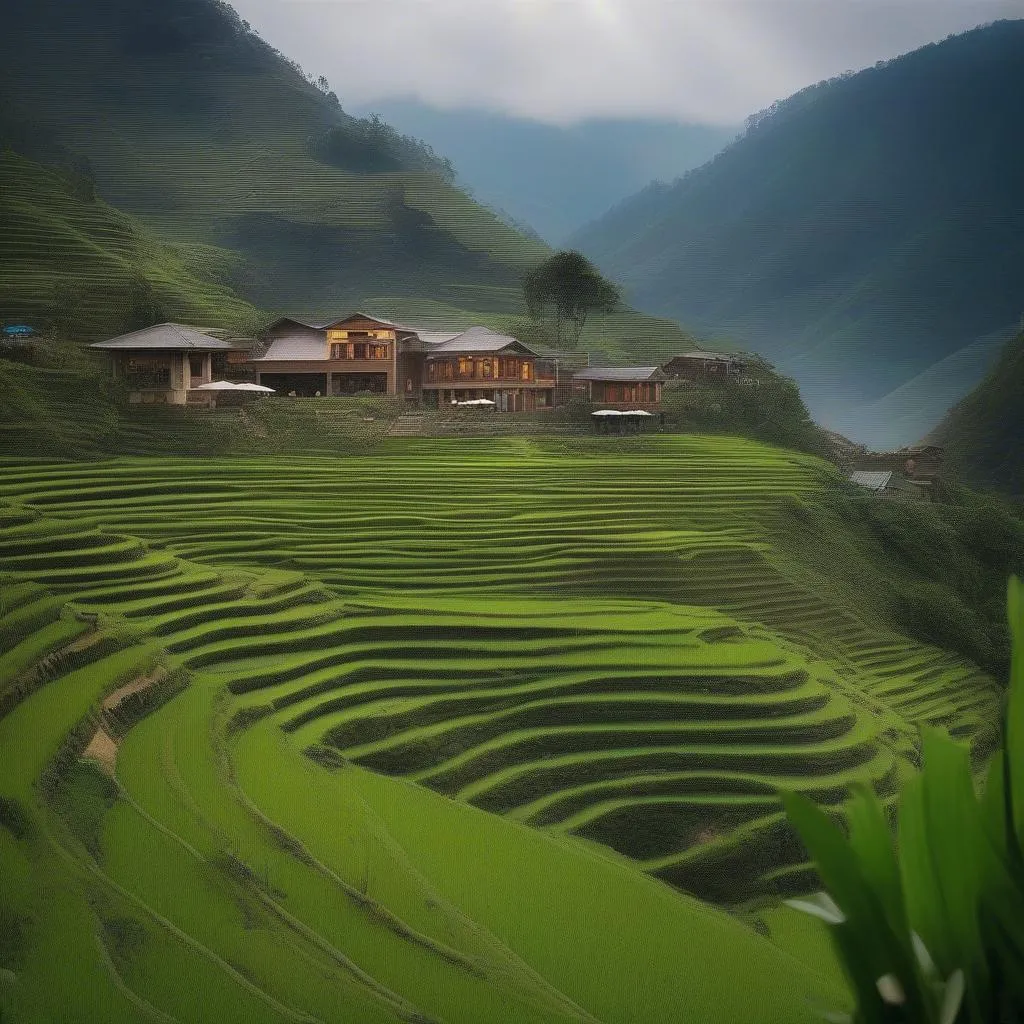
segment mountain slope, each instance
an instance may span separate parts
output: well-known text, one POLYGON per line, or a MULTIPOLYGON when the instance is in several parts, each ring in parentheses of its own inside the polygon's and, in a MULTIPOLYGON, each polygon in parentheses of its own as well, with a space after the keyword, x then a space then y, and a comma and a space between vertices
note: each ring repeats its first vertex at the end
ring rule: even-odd
POLYGON ((203 250, 175 248, 157 243, 137 221, 91 195, 91 184, 87 178, 72 178, 54 167, 46 167, 8 150, 0 154, 0 221, 5 226, 0 236, 0 320, 17 319, 40 325, 51 325, 76 336, 91 337, 114 334, 131 327, 132 306, 146 302, 164 318, 239 328, 250 325, 258 313, 221 282, 238 260, 232 254, 210 248, 203 250))
POLYGON ((414 100, 387 100, 368 105, 363 112, 374 111, 400 131, 422 139, 453 160, 460 181, 465 182, 479 200, 537 231, 547 241, 557 246, 574 231, 653 179, 671 179, 707 160, 737 134, 735 128, 646 120, 593 120, 565 127, 490 112, 468 109, 440 110, 414 100))
POLYGON ((300 307, 329 291, 338 302, 353 301, 370 291, 430 295, 461 284, 515 285, 522 268, 544 255, 545 247, 512 230, 450 183, 444 164, 378 126, 348 117, 333 98, 307 82, 299 69, 248 30, 231 9, 215 0, 175 0, 156 7, 121 1, 42 0, 5 15, 5 44, 22 58, 0 67, 0 110, 90 160, 101 197, 144 220, 163 239, 235 249, 245 257, 246 269, 233 282, 258 305, 300 307))
MULTIPOLYGON (((76 174, 83 168, 103 200, 137 218, 154 238, 187 254, 247 301, 272 312, 335 315, 339 309, 363 308, 422 321, 523 316, 520 275, 551 252, 542 242, 525 236, 455 186, 452 164, 376 119, 356 119, 343 111, 336 96, 310 83, 297 65, 264 42, 221 0, 173 0, 151 7, 126 0, 40 0, 5 13, 4 42, 20 59, 0 64, 0 133, 23 155, 61 154, 76 174)), ((669 353, 695 345, 677 324, 625 310, 589 323, 583 345, 616 358, 648 358, 652 349, 669 353)), ((28 296, 29 311, 50 297, 28 296)))
POLYGON ((991 487, 1017 495, 1024 495, 1024 351, 1024 330, 1006 345, 1000 358, 981 384, 953 408, 928 439, 946 446, 946 461, 967 481, 975 485, 991 487))
POLYGON ((763 353, 797 376, 815 412, 830 424, 857 433, 857 418, 848 414, 841 423, 829 403, 835 398, 875 401, 950 354, 1017 320, 1024 293, 1024 184, 1018 171, 1024 145, 1018 126, 1024 119, 1024 21, 1003 21, 927 47, 871 69, 814 86, 750 120, 747 132, 709 163, 669 186, 652 186, 575 236, 574 243, 627 287, 629 300, 652 311, 679 318, 698 331, 715 327, 763 353))

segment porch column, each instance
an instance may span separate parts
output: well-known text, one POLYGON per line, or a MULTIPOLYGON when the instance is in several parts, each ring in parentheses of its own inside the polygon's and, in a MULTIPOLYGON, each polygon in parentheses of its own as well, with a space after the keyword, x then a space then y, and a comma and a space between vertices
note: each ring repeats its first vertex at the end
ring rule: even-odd
POLYGON ((326 394, 329 396, 333 395, 333 373, 329 370, 326 375, 326 394))
POLYGON ((203 383, 208 382, 212 380, 212 353, 205 353, 203 363, 203 383))

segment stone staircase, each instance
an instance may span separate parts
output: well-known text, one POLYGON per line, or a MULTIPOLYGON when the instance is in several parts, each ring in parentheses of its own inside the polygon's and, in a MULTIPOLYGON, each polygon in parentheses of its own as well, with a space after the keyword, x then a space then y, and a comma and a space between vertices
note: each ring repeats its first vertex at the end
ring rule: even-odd
POLYGON ((391 425, 387 432, 388 436, 396 437, 411 436, 424 436, 424 415, 419 413, 406 413, 400 415, 391 425))

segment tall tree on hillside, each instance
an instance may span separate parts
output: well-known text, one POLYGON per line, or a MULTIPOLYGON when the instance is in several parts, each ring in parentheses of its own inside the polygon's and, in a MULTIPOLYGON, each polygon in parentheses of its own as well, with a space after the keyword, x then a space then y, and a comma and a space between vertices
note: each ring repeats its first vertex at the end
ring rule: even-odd
POLYGON ((523 276, 523 289, 530 315, 536 319, 549 315, 555 320, 555 332, 559 344, 565 344, 567 330, 573 347, 577 345, 590 312, 611 312, 621 300, 618 289, 603 277, 599 272, 580 252, 562 250, 523 276))

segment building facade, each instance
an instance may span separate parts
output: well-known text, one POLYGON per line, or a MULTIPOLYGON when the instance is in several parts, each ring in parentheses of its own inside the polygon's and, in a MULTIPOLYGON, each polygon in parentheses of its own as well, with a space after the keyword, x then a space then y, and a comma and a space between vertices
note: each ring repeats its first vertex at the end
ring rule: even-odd
POLYGON ((360 312, 337 320, 322 323, 283 317, 268 328, 263 347, 249 362, 258 383, 271 387, 278 393, 308 397, 372 392, 402 396, 408 400, 435 408, 465 400, 488 399, 501 411, 530 411, 553 407, 556 376, 553 365, 517 339, 477 325, 461 332, 439 332, 419 330, 360 312))
POLYGON ((674 356, 663 365, 662 369, 668 379, 695 381, 714 380, 724 380, 741 376, 746 365, 738 356, 707 351, 696 350, 674 356))
POLYGON ((660 406, 665 375, 658 366, 640 367, 589 367, 579 371, 572 377, 578 398, 613 409, 654 411, 660 406))
POLYGON ((395 395, 399 387, 400 360, 399 351, 404 343, 416 337, 416 332, 388 321, 357 314, 327 322, 312 322, 283 317, 267 329, 262 347, 254 353, 249 365, 255 374, 257 383, 271 387, 280 394, 294 394, 304 397, 353 394, 363 391, 395 395))
POLYGON ((195 389, 213 380, 230 376, 232 367, 240 367, 239 357, 247 361, 249 352, 239 343, 216 337, 206 331, 175 323, 165 323, 93 344, 89 347, 110 352, 113 377, 125 383, 132 404, 161 404, 184 405, 192 401, 208 402, 208 394, 195 389))

